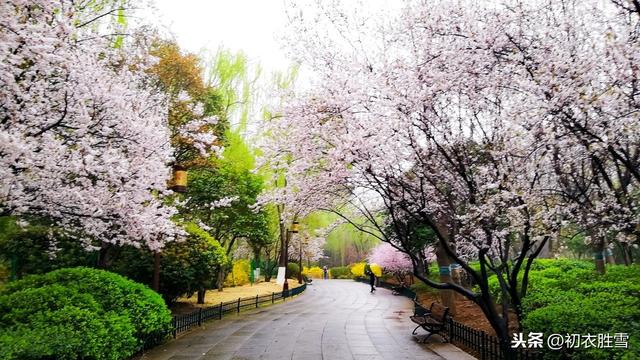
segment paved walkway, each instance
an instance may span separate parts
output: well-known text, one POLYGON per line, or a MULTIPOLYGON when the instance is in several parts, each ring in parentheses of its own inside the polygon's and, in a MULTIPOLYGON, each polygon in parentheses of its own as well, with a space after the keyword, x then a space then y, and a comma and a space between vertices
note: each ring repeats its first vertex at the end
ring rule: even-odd
POLYGON ((198 329, 145 354, 140 358, 146 360, 218 359, 271 359, 275 360, 288 359, 294 360, 301 359, 344 360, 409 359, 433 360, 452 359, 474 359, 450 344, 439 344, 439 339, 435 336, 430 339, 427 345, 420 344, 410 331, 414 328, 408 317, 412 312, 412 302, 405 297, 392 295, 389 290, 381 289, 371 295, 367 285, 349 280, 315 280, 303 294, 287 302, 236 315, 231 315, 221 320, 208 322, 204 328, 198 329))

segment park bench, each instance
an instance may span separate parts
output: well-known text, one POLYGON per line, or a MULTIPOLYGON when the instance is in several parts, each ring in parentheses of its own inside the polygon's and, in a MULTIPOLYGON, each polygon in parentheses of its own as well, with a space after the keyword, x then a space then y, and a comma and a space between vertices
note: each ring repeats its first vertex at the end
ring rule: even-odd
POLYGON ((413 330, 412 334, 415 335, 418 328, 422 328, 429 333, 422 341, 424 343, 432 335, 440 332, 445 329, 447 317, 449 313, 449 308, 433 302, 428 310, 417 301, 417 299, 414 299, 414 315, 410 317, 411 321, 417 324, 416 328, 413 330))

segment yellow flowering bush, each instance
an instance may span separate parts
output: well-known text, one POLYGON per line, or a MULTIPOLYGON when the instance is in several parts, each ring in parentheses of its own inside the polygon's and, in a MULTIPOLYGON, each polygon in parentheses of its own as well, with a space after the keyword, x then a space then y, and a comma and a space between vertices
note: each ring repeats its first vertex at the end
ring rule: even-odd
POLYGON ((310 268, 306 267, 303 267, 303 275, 308 277, 309 278, 315 278, 319 279, 323 278, 323 269, 317 266, 315 266, 310 268))
POLYGON ((231 272, 227 274, 224 284, 225 287, 235 286, 239 286, 250 283, 249 274, 251 269, 250 262, 244 259, 233 261, 233 267, 231 272))
MULTIPOLYGON (((351 268, 351 272, 354 276, 355 277, 366 277, 365 272, 365 266, 368 265, 364 262, 354 264, 351 268)), ((371 264, 370 266, 371 270, 377 277, 381 277, 382 275, 382 270, 380 266, 376 264, 371 264)))

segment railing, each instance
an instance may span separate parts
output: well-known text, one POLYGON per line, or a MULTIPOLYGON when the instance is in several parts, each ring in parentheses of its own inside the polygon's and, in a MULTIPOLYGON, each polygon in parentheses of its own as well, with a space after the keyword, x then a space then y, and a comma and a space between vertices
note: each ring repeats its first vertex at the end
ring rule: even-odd
MULTIPOLYGON (((480 360, 539 360, 543 359, 543 355, 539 352, 533 352, 523 348, 513 349, 510 347, 503 349, 500 344, 499 338, 495 336, 490 335, 483 331, 472 328, 456 321, 452 317, 448 317, 445 332, 449 342, 458 344, 466 348, 477 355, 480 360)), ((413 299, 416 297, 416 293, 407 288, 400 288, 393 284, 382 281, 378 281, 378 286, 384 288, 397 291, 398 294, 413 299)), ((357 281, 368 283, 367 279, 357 279, 357 281)))
POLYGON ((173 315, 173 332, 172 332, 174 339, 180 333, 188 330, 196 326, 201 326, 203 322, 214 319, 222 319, 223 315, 234 313, 240 313, 241 310, 258 308, 261 304, 274 303, 281 300, 285 301, 287 297, 295 296, 306 290, 306 284, 303 285, 283 292, 274 292, 271 294, 252 297, 239 298, 235 300, 227 302, 222 302, 218 305, 200 308, 196 311, 187 314, 177 315, 173 315))
POLYGON ((454 342, 467 348, 477 354, 480 360, 539 360, 543 359, 543 355, 539 352, 530 351, 523 348, 513 349, 508 345, 503 349, 498 338, 487 334, 486 332, 469 327, 454 320, 450 317, 448 317, 446 329, 447 337, 449 342, 454 342))

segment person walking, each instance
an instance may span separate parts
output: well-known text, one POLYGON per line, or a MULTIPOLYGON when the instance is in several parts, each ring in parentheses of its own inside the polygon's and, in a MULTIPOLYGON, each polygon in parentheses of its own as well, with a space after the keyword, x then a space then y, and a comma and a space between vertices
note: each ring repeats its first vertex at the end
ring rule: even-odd
POLYGON ((323 267, 323 277, 325 280, 328 279, 328 269, 326 265, 324 266, 323 267))
POLYGON ((369 281, 371 288, 370 292, 373 293, 377 290, 376 289, 374 286, 376 278, 376 277, 371 268, 369 265, 368 266, 367 264, 365 273, 369 276, 369 281))

